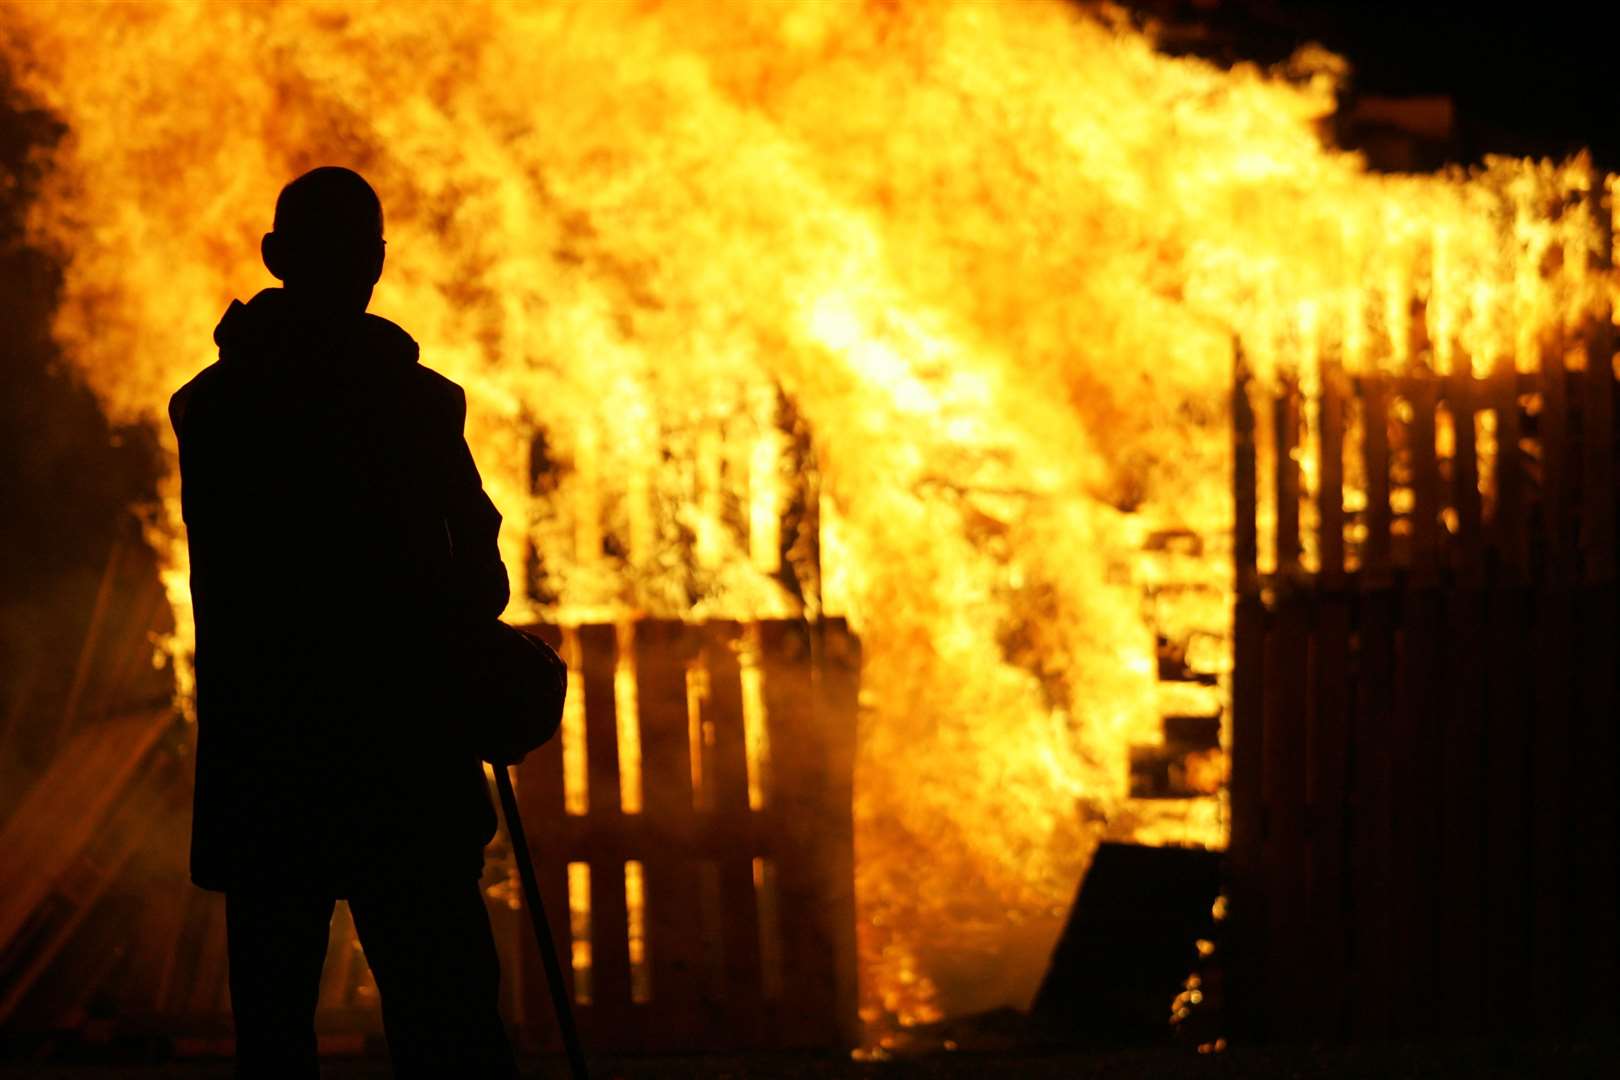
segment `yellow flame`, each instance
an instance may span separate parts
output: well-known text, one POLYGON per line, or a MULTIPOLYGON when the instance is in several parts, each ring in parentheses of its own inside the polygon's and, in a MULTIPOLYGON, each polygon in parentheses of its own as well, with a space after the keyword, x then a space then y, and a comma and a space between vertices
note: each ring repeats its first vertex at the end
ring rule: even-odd
MULTIPOLYGON (((1227 401, 1234 339, 1264 377, 1281 370, 1312 386, 1323 354, 1352 371, 1466 364, 1482 375, 1503 355, 1531 365, 1546 326, 1576 317, 1612 291, 1589 165, 1495 161, 1473 175, 1379 176, 1319 138, 1343 64, 1318 52, 1299 58, 1294 79, 1159 55, 1146 37, 1060 3, 494 3, 357 5, 322 1, 284 5, 7 3, 0 43, 22 89, 68 124, 31 219, 32 238, 63 260, 57 340, 115 421, 161 421, 167 393, 210 360, 210 329, 225 304, 268 283, 254 256, 279 184, 314 164, 350 163, 374 181, 388 209, 389 264, 373 308, 414 333, 428 362, 468 388, 470 441, 506 522, 504 553, 519 579, 531 544, 543 565, 537 598, 511 613, 574 622, 649 614, 766 619, 802 610, 780 577, 778 515, 798 491, 776 407, 784 401, 813 433, 824 574, 805 602, 849 617, 865 643, 856 811, 864 1016, 904 1023, 1030 997, 1065 905, 1100 836, 1220 842, 1219 806, 1133 807, 1126 788, 1126 744, 1154 730, 1154 646, 1142 605, 1142 539, 1165 528, 1202 535, 1203 602, 1177 615, 1215 671, 1223 665, 1231 516, 1227 401), (553 471, 531 493, 529 447, 542 434, 553 471)), ((172 649, 186 698, 189 601, 172 472, 148 521, 180 627, 172 649)))

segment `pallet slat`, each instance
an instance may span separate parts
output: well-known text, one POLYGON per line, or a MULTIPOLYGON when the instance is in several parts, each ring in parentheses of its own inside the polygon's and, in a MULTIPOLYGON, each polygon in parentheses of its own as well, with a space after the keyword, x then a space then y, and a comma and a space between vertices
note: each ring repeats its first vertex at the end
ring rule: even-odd
MULTIPOLYGON (((1570 737, 1586 764, 1572 773, 1576 815, 1583 825, 1571 854, 1574 865, 1573 893, 1580 899, 1571 913, 1584 936, 1571 986, 1589 1019, 1611 1013, 1620 995, 1614 990, 1620 977, 1620 897, 1613 859, 1620 842, 1620 829, 1611 780, 1588 763, 1614 761, 1618 752, 1615 730, 1617 646, 1615 571, 1615 337, 1614 314, 1607 295, 1600 298, 1586 331, 1586 368, 1580 383, 1583 424, 1582 561, 1589 584, 1581 604, 1583 636, 1580 651, 1582 713, 1570 737)), ((1612 273, 1612 207, 1605 198, 1605 184, 1596 184, 1589 198, 1589 210, 1600 228, 1594 269, 1612 273)))
POLYGON ((1271 940, 1279 943, 1268 979, 1278 1002, 1293 1004, 1279 1010, 1276 1020, 1282 1032, 1309 1021, 1304 1006, 1310 995, 1297 967, 1285 959, 1306 940, 1306 770, 1300 767, 1305 752, 1309 630, 1311 615, 1308 598, 1295 588, 1299 572, 1299 465, 1295 453, 1300 433, 1297 385, 1286 380, 1273 403, 1277 519, 1276 542, 1277 591, 1272 632, 1268 639, 1267 669, 1275 674, 1265 685, 1263 785, 1266 810, 1266 855, 1271 868, 1268 911, 1271 940))
POLYGON ((1311 640, 1312 700, 1306 750, 1310 813, 1310 940, 1320 959, 1315 1028, 1329 1038, 1343 1031, 1347 969, 1345 927, 1347 759, 1349 748, 1351 613, 1349 598, 1344 590, 1343 495, 1344 376, 1335 363, 1325 364, 1320 409, 1318 509, 1320 552, 1315 632, 1311 640))
MULTIPOLYGON (((1252 382, 1240 345, 1233 343, 1232 424, 1236 513, 1234 533, 1234 668, 1232 680, 1231 765, 1230 794, 1232 817, 1229 846, 1232 932, 1238 940, 1263 941, 1266 913, 1266 892, 1262 880, 1264 747, 1265 615, 1258 579, 1258 487, 1254 412, 1250 398, 1252 382)), ((1234 1021, 1240 1030, 1256 1030, 1263 1022, 1263 953, 1258 949, 1234 949, 1229 963, 1234 1021)))

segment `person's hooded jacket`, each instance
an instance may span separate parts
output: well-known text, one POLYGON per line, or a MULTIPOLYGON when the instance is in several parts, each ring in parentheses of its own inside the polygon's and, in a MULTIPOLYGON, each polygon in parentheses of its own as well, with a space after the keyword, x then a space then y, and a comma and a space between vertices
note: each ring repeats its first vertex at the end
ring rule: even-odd
POLYGON ((482 767, 462 734, 448 656, 461 628, 499 615, 509 595, 496 541, 501 518, 486 494, 462 432, 466 400, 460 386, 420 365, 415 340, 390 321, 364 313, 323 320, 304 317, 281 289, 232 304, 215 331, 220 358, 172 396, 169 413, 178 439, 196 628, 197 757, 191 876, 203 888, 277 887, 346 890, 371 871, 431 873, 459 865, 475 875, 495 826, 482 767))

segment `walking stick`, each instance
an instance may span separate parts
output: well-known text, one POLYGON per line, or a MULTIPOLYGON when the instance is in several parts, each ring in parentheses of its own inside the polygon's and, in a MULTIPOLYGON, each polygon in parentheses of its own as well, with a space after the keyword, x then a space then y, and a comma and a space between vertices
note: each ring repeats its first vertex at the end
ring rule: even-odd
POLYGON ((588 1069, 575 1023, 571 1001, 554 940, 550 932, 535 873, 534 866, 519 813, 508 765, 494 766, 495 780, 534 932, 537 937, 565 1050, 574 1080, 588 1080, 588 1069))

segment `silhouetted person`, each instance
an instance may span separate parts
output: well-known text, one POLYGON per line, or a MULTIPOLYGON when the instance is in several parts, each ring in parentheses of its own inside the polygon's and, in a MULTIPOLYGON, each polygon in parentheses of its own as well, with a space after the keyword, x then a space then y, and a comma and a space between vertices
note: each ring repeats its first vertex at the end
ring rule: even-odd
POLYGON ((178 439, 195 608, 198 744, 191 866, 196 885, 224 892, 239 1076, 316 1077, 313 1019, 334 902, 345 897, 379 989, 390 1053, 399 1077, 510 1077, 516 1069, 496 1004, 500 970, 478 877, 495 822, 481 763, 461 736, 447 653, 462 626, 496 617, 508 601, 507 579, 496 544, 501 517, 487 497, 462 432, 466 402, 460 387, 419 364, 417 344, 401 328, 365 311, 385 261, 381 204, 366 180, 344 168, 319 168, 286 185, 261 247, 266 267, 285 284, 232 304, 214 332, 220 358, 174 395, 169 410, 178 439))

